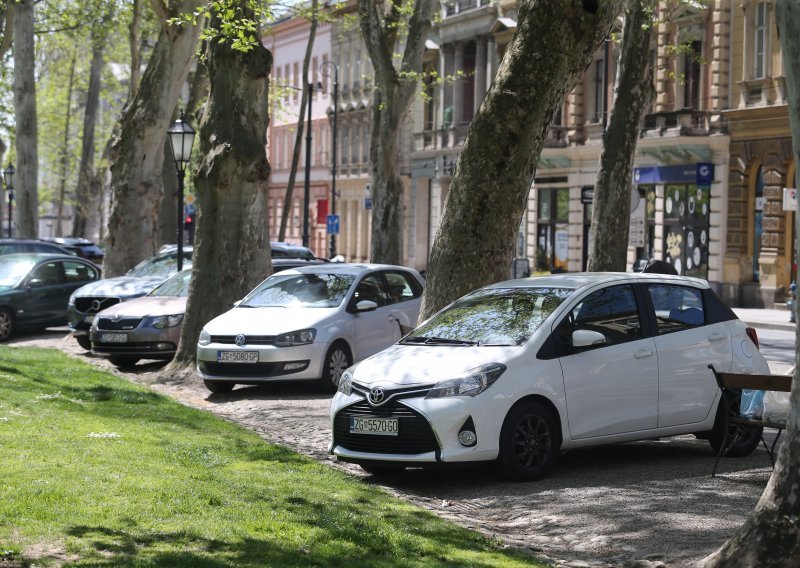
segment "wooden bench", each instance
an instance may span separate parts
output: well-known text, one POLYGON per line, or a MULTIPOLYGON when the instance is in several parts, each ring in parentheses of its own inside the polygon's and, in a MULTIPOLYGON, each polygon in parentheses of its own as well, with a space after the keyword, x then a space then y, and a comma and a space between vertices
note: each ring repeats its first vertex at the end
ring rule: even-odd
MULTIPOLYGON (((775 428, 778 432, 771 446, 768 446, 764 439, 762 430, 760 438, 774 469, 774 450, 782 431, 786 427, 785 423, 742 417, 739 413, 739 408, 732 409, 730 404, 739 399, 741 389, 746 389, 770 391, 790 392, 793 377, 786 375, 747 374, 719 372, 709 363, 708 367, 714 375, 721 392, 720 404, 730 410, 724 414, 725 419, 723 440, 712 471, 714 477, 720 458, 731 448, 728 442, 732 425, 748 428, 775 428)), ((736 431, 732 442, 740 432, 736 431)))

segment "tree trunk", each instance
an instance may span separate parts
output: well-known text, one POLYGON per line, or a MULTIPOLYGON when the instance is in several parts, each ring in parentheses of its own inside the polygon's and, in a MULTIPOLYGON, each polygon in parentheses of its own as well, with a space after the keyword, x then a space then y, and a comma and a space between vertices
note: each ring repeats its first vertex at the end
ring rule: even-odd
POLYGON ((372 195, 373 202, 370 257, 372 262, 395 264, 401 264, 403 260, 402 239, 402 201, 403 187, 397 164, 401 121, 411 105, 421 73, 425 41, 430 28, 434 7, 432 0, 415 0, 411 16, 405 16, 399 3, 383 3, 370 0, 358 0, 359 20, 365 44, 375 71, 370 148, 372 195), (402 50, 402 58, 397 69, 393 61, 402 50), (400 47, 401 28, 406 31, 403 37, 405 45, 400 47))
MULTIPOLYGON (((164 375, 171 375, 181 368, 194 374, 197 339, 204 324, 227 309, 271 273, 268 221, 268 179, 270 168, 266 153, 266 134, 269 121, 268 82, 272 61, 271 53, 259 44, 246 53, 233 50, 227 45, 212 40, 206 50, 210 90, 199 128, 200 151, 203 158, 194 176, 198 214, 190 291, 178 353, 164 375)), ((243 18, 255 18, 245 0, 237 3, 243 18)))
POLYGON ((142 7, 141 0, 132 0, 132 10, 131 21, 129 25, 129 36, 128 36, 130 51, 131 67, 127 101, 132 101, 137 91, 141 75, 140 69, 141 65, 141 59, 140 55, 142 7))
POLYGON ((604 134, 604 142, 594 194, 587 271, 626 271, 629 236, 632 170, 641 122, 655 98, 655 89, 652 79, 652 70, 649 65, 650 41, 653 34, 652 12, 654 0, 625 0, 624 24, 613 106, 608 126, 604 134))
MULTIPOLYGON (((790 395, 790 413, 772 474, 766 488, 753 512, 736 534, 717 551, 703 561, 704 567, 749 568, 755 566, 762 568, 783 567, 788 568, 797 566, 800 558, 800 524, 798 520, 798 498, 800 494, 800 437, 797 432, 800 427, 800 358, 796 358, 795 372, 790 395)), ((784 61, 792 139, 796 164, 800 159, 800 6, 795 0, 776 0, 776 17, 784 61)), ((795 215, 796 230, 800 230, 800 215, 795 215)), ((797 330, 796 345, 800 345, 800 328, 797 330)))
POLYGON ((92 191, 92 181, 94 176, 95 132, 99 103, 99 98, 101 87, 101 75, 104 64, 103 54, 104 50, 103 42, 98 38, 93 37, 93 43, 92 56, 83 125, 82 149, 76 189, 76 204, 73 222, 72 235, 80 237, 88 237, 87 228, 87 218, 96 214, 98 205, 96 197, 92 191))
POLYGON ((15 70, 13 83, 16 133, 15 221, 17 228, 16 236, 22 238, 38 238, 38 156, 35 69, 34 16, 34 0, 21 0, 15 4, 14 42, 13 49, 15 70))
MULTIPOLYGON (((7 225, 5 222, 5 217, 7 205, 7 200, 8 198, 4 179, 0 181, 0 194, 3 196, 0 199, 0 238, 5 235, 7 225)), ((7 146, 4 140, 0 137, 0 171, 6 168, 4 160, 4 158, 7 146)))
POLYGON ((73 112, 72 107, 72 99, 77 52, 73 49, 70 65, 70 71, 68 80, 65 122, 64 129, 64 137, 61 152, 59 171, 59 187, 56 210, 56 218, 55 237, 63 237, 62 219, 66 197, 66 191, 67 177, 69 169, 69 153, 70 131, 73 112))
MULTIPOLYGON (((114 276, 122 274, 139 262, 155 253, 159 204, 163 196, 162 169, 166 136, 181 89, 186 80, 190 62, 198 42, 200 26, 175 26, 162 21, 161 31, 137 92, 120 119, 120 129, 112 150, 112 188, 114 201, 110 218, 104 270, 106 276, 114 276)), ((203 0, 185 0, 178 3, 172 3, 171 17, 195 10, 203 0)))
POLYGON ((14 18, 14 2, 3 2, 0 6, 0 61, 4 58, 6 53, 10 50, 13 42, 14 18))
POLYGON ((613 21, 622 8, 623 0, 600 2, 574 0, 558 2, 539 0, 523 0, 519 5, 517 30, 508 48, 490 88, 473 120, 456 167, 432 249, 420 318, 423 319, 469 291, 508 278, 516 234, 523 214, 543 143, 555 113, 609 32, 613 21))
POLYGON ((312 93, 309 88, 308 76, 318 22, 318 0, 312 0, 309 36, 303 62, 303 87, 297 122, 295 143, 293 149, 292 160, 283 203, 283 208, 278 236, 278 241, 284 241, 288 223, 288 218, 291 212, 293 193, 299 161, 304 130, 306 111, 312 93))

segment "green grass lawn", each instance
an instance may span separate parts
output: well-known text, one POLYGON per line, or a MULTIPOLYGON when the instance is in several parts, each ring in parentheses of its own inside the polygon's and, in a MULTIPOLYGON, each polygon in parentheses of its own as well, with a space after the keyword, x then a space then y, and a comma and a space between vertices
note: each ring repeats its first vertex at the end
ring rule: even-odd
POLYGON ((0 346, 0 566, 163 566, 167 567, 279 566, 532 566, 530 556, 499 548, 499 543, 450 523, 345 474, 262 439, 211 414, 192 409, 56 351, 0 346))

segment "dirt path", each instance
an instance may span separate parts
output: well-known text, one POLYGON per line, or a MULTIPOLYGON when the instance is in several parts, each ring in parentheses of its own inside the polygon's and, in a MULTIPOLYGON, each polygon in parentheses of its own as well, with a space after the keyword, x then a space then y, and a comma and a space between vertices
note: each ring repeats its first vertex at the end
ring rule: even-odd
MULTIPOLYGON (((409 470, 402 477, 379 483, 381 487, 457 523, 503 540, 509 545, 526 549, 559 567, 607 567, 692 566, 723 543, 751 512, 768 481, 771 470, 766 453, 761 449, 748 458, 721 461, 717 478, 710 477, 714 456, 706 442, 685 436, 674 438, 617 445, 565 453, 548 479, 533 483, 508 483, 499 481, 488 468, 437 471, 409 470)), ((131 372, 118 372, 106 360, 93 357, 60 330, 14 339, 13 345, 57 348, 197 408, 207 410, 259 433, 265 440, 281 444, 357 476, 370 483, 378 483, 356 466, 336 462, 328 452, 330 429, 328 414, 330 396, 316 393, 310 386, 286 383, 255 387, 239 387, 229 394, 211 395, 198 379, 176 384, 158 378, 163 363, 140 364, 131 372)))

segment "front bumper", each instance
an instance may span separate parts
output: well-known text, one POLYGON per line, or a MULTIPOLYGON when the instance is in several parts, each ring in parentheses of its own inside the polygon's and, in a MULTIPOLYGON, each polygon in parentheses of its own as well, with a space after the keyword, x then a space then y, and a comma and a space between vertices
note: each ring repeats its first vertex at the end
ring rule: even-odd
POLYGON ((197 369, 202 378, 218 381, 231 381, 239 383, 255 383, 284 380, 316 380, 322 376, 322 368, 326 352, 327 346, 319 343, 290 347, 277 347, 273 345, 244 345, 240 347, 232 344, 212 343, 206 346, 197 346, 197 369), (257 352, 257 361, 252 363, 244 363, 220 362, 220 352, 257 352))
POLYGON ((112 356, 134 356, 145 359, 154 359, 167 360, 172 358, 175 354, 180 337, 181 325, 170 328, 158 329, 150 327, 141 328, 130 331, 106 330, 99 330, 95 327, 91 328, 90 337, 92 344, 92 352, 98 355, 107 357, 112 356), (117 341, 111 342, 103 341, 105 334, 111 334, 115 336, 124 336, 126 341, 117 341))

